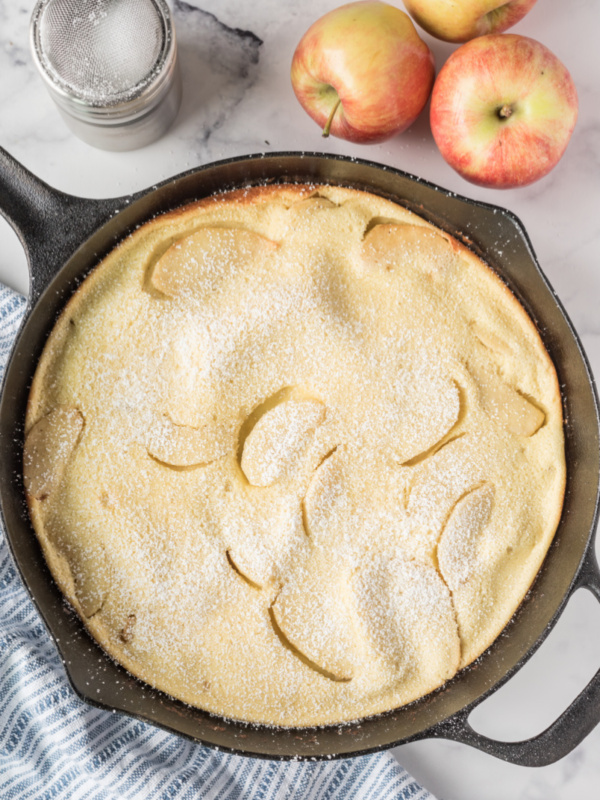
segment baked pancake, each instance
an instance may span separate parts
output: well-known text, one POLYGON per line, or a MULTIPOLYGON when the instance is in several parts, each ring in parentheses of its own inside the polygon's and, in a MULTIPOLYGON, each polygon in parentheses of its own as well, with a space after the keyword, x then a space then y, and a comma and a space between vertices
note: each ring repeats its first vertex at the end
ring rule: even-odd
POLYGON ((219 195, 159 217, 137 230, 93 271, 70 300, 49 337, 33 381, 26 420, 24 479, 32 521, 54 578, 97 642, 135 676, 187 703, 238 720, 293 726, 339 723, 395 708, 430 693, 479 656, 504 628, 534 580, 559 522, 566 479, 561 404, 556 372, 531 320, 501 280, 465 246, 404 208, 368 193, 338 187, 289 185, 256 188, 219 195))

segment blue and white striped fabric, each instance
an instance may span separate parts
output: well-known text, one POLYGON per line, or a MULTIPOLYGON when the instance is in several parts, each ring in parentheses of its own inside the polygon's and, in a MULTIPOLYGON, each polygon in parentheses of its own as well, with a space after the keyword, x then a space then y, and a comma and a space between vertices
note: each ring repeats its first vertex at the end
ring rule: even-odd
MULTIPOLYGON (((328 763, 290 763, 261 761, 216 752, 122 715, 89 707, 76 696, 67 681, 59 656, 21 582, 0 529, 0 799, 5 800, 52 800, 183 800, 205 798, 224 800, 341 800, 434 800, 388 753, 328 763)), ((22 296, 0 286, 0 379, 25 306, 22 296)))

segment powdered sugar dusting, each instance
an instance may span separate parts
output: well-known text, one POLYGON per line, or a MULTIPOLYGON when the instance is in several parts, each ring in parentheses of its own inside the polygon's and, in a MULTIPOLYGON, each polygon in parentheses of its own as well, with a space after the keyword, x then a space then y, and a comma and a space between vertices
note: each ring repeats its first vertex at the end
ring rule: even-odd
MULTIPOLYGON (((476 361, 483 351, 468 309, 474 284, 495 326, 501 288, 490 288, 486 269, 461 260, 449 242, 388 202, 342 190, 324 189, 314 198, 306 188, 276 190, 263 202, 239 195, 230 203, 226 197, 142 229, 88 280, 51 338, 38 378, 40 403, 33 409, 25 463, 41 461, 36 437, 52 452, 50 490, 35 501, 35 522, 57 554, 52 570, 104 646, 135 673, 187 702, 237 718, 281 724, 313 724, 350 719, 410 701, 440 685, 457 670, 464 646, 476 649, 491 636, 484 613, 474 623, 469 609, 480 607, 491 589, 478 583, 485 570, 542 525, 549 472, 551 419, 531 437, 507 429, 499 415, 487 411, 476 361), (60 407, 86 422, 80 435, 69 438, 66 418, 49 437, 43 423, 60 407), (381 240, 392 242, 382 256, 381 240)), ((514 340, 503 352, 502 382, 511 381, 509 353, 522 354, 514 340)), ((519 384, 532 398, 543 391, 519 367, 519 384)))

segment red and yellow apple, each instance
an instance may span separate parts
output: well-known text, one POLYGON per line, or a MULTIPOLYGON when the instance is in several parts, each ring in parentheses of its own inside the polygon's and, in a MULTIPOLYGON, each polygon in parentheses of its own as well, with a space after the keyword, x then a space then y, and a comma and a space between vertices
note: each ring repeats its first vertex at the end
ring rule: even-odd
POLYGON ((328 13, 313 24, 302 38, 293 56, 291 72, 292 86, 301 105, 323 130, 323 135, 332 135, 357 143, 378 143, 408 128, 421 112, 429 97, 435 76, 434 61, 430 50, 418 35, 408 15, 387 3, 364 0, 339 7, 328 13))
POLYGON ((479 37, 458 48, 445 63, 436 80, 432 94, 430 118, 433 137, 444 159, 467 180, 480 185, 495 188, 509 188, 527 185, 543 177, 558 163, 566 148, 577 120, 578 100, 574 83, 566 67, 547 47, 532 39, 511 33, 479 37))
POLYGON ((465 42, 478 36, 503 32, 514 25, 527 14, 537 0, 459 0, 404 0, 405 6, 412 17, 422 28, 435 37, 450 42, 465 42))

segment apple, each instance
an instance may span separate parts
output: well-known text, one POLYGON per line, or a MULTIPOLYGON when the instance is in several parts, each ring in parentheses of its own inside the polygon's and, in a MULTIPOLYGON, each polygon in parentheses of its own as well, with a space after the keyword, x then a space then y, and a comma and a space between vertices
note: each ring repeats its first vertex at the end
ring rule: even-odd
POLYGON ((486 187, 509 188, 527 185, 543 177, 558 163, 566 148, 577 120, 578 102, 575 86, 567 69, 551 51, 536 40, 515 34, 495 34, 476 38, 458 48, 449 58, 438 75, 432 94, 430 119, 433 136, 444 159, 467 180, 486 187))
POLYGON ((374 143, 383 141, 409 127, 421 112, 429 97, 435 76, 434 60, 429 48, 420 38, 407 14, 388 4, 371 0, 365 0, 340 7, 326 14, 312 25, 300 41, 293 57, 291 72, 292 87, 301 105, 322 129, 324 136, 332 135, 357 143, 374 143))
POLYGON ((478 36, 494 33, 501 33, 514 25, 527 14, 537 0, 462 0, 458 3, 454 0, 404 0, 406 8, 418 24, 431 35, 449 42, 465 42, 478 36))

